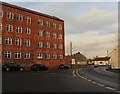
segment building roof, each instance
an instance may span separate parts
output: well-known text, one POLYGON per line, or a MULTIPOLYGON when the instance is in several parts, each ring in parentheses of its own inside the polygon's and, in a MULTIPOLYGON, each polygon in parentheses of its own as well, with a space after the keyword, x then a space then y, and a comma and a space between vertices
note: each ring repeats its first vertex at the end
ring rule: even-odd
POLYGON ((109 57, 97 57, 93 59, 91 60, 93 61, 107 61, 111 58, 109 57))
POLYGON ((58 20, 63 22, 65 21, 55 16, 52 16, 45 14, 35 11, 25 8, 11 4, 4 2, 0 2, 0 5, 8 6, 9 7, 17 9, 31 13, 42 16, 53 19, 58 20))

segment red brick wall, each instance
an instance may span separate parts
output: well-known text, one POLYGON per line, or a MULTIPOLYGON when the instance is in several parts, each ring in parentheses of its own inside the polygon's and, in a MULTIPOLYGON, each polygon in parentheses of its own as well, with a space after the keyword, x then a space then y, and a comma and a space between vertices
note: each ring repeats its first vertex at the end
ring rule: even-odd
MULTIPOLYGON (((5 63, 14 62, 22 64, 22 63, 26 64, 30 63, 30 62, 43 64, 49 67, 50 68, 56 68, 59 64, 64 63, 65 63, 63 58, 63 60, 58 60, 60 59, 54 60, 52 58, 52 54, 50 60, 44 60, 46 59, 38 60, 37 57, 37 52, 39 52, 43 53, 43 59, 45 53, 55 54, 53 53, 59 54, 63 54, 63 57, 65 53, 64 42, 64 22, 62 21, 57 20, 45 17, 35 14, 34 14, 17 9, 2 5, 2 9, 4 13, 4 16, 2 18, 3 29, 2 30, 2 46, 3 58, 2 62, 5 63), (61 50, 57 48, 58 49, 49 48, 39 49, 37 46, 37 41, 40 41, 54 43, 60 44, 60 42, 63 46, 63 49, 61 50), (11 20, 7 18, 7 13, 10 12, 14 13, 14 18, 16 14, 19 14, 23 15, 23 21, 17 21, 15 18, 11 20), (40 30, 38 29, 50 32, 50 38, 40 37, 37 34, 37 30, 40 30), (50 21, 51 26, 49 28, 45 26, 39 26, 37 22, 38 22, 38 19, 40 19, 44 21, 50 21), (5 39, 5 37, 11 37, 13 39, 12 43, 13 44, 9 46, 5 45, 4 45, 5 39), (12 53, 12 58, 8 60, 7 61, 4 57, 4 52, 6 51, 11 51, 12 53), (16 60, 14 59, 14 55, 13 53, 17 51, 20 51, 22 54, 22 58, 18 60, 16 60), (31 56, 30 60, 25 60, 23 57, 23 52, 26 52, 24 51, 32 53, 31 54, 31 56), (57 35, 58 38, 58 34, 62 34, 63 35, 63 39, 54 39, 52 38, 52 34, 54 31, 57 35), (15 46, 15 38, 21 38, 22 40, 22 46, 15 46), (13 25, 13 32, 6 32, 6 25, 9 24, 13 25), (31 46, 29 47, 25 47, 24 44, 24 40, 26 39, 30 39, 31 41, 31 46), (15 26, 21 26, 22 28, 22 34, 16 34, 15 26), (31 29, 31 34, 29 35, 24 34, 26 26, 27 27, 31 29), (30 23, 26 23, 25 18, 27 16, 28 16, 32 18, 32 22, 30 23), (52 26, 53 21, 57 25, 57 29, 53 29, 52 26), (61 24, 63 28, 63 30, 59 30, 58 28, 58 24, 61 24)), ((51 45, 52 47, 52 44, 51 45)))

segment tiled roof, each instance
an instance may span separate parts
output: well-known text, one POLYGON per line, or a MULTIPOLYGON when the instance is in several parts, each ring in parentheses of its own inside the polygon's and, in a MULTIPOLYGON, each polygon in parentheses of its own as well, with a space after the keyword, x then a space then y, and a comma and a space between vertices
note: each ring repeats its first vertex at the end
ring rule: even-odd
POLYGON ((0 2, 0 5, 8 6, 9 7, 17 9, 31 13, 42 16, 53 19, 58 20, 63 22, 65 21, 55 16, 52 16, 45 14, 35 11, 28 9, 18 6, 4 2, 0 2))

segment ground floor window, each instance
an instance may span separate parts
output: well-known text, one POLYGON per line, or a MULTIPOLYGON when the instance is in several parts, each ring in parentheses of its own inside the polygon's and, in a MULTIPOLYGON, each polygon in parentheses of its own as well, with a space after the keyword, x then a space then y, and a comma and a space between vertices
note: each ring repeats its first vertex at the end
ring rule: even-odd
POLYGON ((38 59, 42 59, 42 53, 37 53, 37 57, 38 59))
POLYGON ((25 60, 26 59, 30 59, 30 52, 25 52, 24 55, 25 60))
POLYGON ((5 54, 4 55, 5 59, 10 59, 11 57, 11 52, 7 51, 3 53, 5 54))
POLYGON ((20 59, 21 57, 21 52, 15 52, 15 59, 20 59))

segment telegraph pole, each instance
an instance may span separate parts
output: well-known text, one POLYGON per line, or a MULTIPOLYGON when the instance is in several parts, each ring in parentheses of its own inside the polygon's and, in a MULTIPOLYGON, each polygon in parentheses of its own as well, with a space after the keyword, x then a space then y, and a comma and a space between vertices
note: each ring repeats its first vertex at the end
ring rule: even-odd
POLYGON ((70 42, 70 53, 72 57, 72 42, 70 42))

